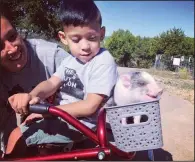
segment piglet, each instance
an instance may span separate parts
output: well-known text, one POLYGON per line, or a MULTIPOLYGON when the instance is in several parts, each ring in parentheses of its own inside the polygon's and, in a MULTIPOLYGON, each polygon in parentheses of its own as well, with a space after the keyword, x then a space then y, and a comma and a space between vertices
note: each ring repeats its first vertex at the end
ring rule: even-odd
MULTIPOLYGON (((124 105, 141 102, 151 101, 160 97, 163 91, 162 88, 159 87, 155 80, 149 73, 142 71, 133 71, 131 72, 130 72, 123 74, 120 75, 114 89, 114 101, 117 106, 124 105)), ((134 123, 140 123, 141 116, 134 116, 134 123)), ((124 119, 122 119, 122 123, 126 122, 126 118, 124 119)))

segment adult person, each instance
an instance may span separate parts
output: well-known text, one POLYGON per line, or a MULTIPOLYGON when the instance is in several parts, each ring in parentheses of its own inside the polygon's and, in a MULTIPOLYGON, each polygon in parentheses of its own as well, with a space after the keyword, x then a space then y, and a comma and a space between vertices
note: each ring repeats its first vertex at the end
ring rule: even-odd
POLYGON ((14 94, 24 92, 28 93, 39 83, 44 80, 48 79, 56 70, 61 61, 69 55, 66 51, 61 48, 58 44, 50 42, 40 39, 23 39, 18 33, 15 27, 7 17, 5 13, 1 9, 1 38, 0 47, 1 51, 0 66, 0 122, 1 144, 1 149, 4 153, 7 142, 8 137, 10 133, 16 126, 16 117, 15 113, 12 108, 8 107, 7 99, 14 94))

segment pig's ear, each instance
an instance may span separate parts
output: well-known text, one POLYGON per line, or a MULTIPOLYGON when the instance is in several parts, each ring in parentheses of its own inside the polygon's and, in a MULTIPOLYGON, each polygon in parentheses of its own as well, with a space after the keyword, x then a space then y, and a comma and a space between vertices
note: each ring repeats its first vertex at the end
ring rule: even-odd
POLYGON ((120 78, 122 82, 122 84, 125 86, 123 87, 129 88, 131 84, 130 81, 130 76, 128 74, 124 74, 120 76, 120 78))

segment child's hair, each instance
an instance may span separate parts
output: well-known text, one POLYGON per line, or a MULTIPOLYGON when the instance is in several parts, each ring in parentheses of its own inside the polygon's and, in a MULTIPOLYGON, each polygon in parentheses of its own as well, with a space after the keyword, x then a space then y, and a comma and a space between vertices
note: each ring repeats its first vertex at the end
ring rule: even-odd
POLYGON ((94 0, 64 0, 62 4, 61 3, 60 14, 60 21, 61 21, 63 26, 67 26, 71 25, 76 26, 83 26, 88 25, 92 23, 97 22, 100 26, 102 25, 102 21, 101 14, 99 10, 93 1, 94 0))

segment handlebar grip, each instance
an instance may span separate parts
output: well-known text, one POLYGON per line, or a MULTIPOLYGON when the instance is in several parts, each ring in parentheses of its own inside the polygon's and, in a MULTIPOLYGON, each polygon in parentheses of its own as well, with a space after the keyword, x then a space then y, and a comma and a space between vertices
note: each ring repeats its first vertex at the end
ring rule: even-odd
POLYGON ((50 105, 44 104, 36 104, 32 105, 29 105, 29 111, 32 113, 44 114, 48 113, 50 105))

